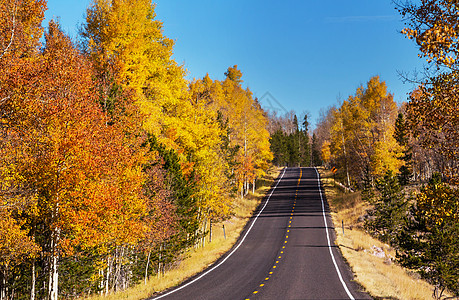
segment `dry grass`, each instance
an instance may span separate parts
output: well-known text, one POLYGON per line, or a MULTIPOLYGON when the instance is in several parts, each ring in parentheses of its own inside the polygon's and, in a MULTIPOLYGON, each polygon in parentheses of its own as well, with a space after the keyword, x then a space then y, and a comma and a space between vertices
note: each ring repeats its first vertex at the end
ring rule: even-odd
POLYGON ((335 225, 337 237, 336 241, 343 255, 351 267, 355 275, 355 280, 361 284, 367 292, 377 299, 432 299, 434 287, 419 278, 414 274, 394 263, 395 251, 387 245, 373 238, 362 229, 363 222, 359 222, 359 216, 364 215, 369 206, 361 200, 359 193, 346 193, 340 188, 334 185, 331 172, 321 169, 320 172, 328 201, 331 208, 333 221, 335 225), (373 245, 384 250, 386 258, 379 258, 374 255, 373 245), (341 221, 344 221, 345 229, 343 234, 341 221))
POLYGON ((107 299, 111 300, 130 299, 144 299, 151 296, 158 291, 162 291, 175 286, 181 283, 186 279, 195 275, 202 271, 213 263, 225 253, 230 250, 237 240, 242 230, 248 221, 253 212, 261 201, 280 172, 278 168, 269 170, 268 175, 257 184, 261 186, 254 193, 243 199, 234 199, 234 216, 228 220, 221 223, 212 224, 212 241, 210 244, 207 237, 205 247, 196 249, 191 249, 184 254, 184 259, 179 262, 177 267, 167 272, 162 277, 154 276, 148 280, 146 285, 142 283, 125 291, 106 296, 92 296, 87 299, 94 300, 107 299), (226 239, 224 238, 223 229, 224 224, 226 235, 226 239))

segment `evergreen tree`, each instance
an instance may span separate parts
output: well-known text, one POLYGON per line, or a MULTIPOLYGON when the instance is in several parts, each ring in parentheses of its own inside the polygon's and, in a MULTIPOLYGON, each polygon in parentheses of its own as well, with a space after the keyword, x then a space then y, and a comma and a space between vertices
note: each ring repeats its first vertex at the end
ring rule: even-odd
POLYGON ((304 166, 312 166, 311 161, 312 157, 310 141, 308 132, 309 128, 308 116, 305 113, 304 119, 302 124, 301 137, 301 150, 300 154, 301 158, 301 165, 304 166))
POLYGON ((274 155, 273 163, 278 166, 283 166, 287 165, 290 160, 290 154, 288 150, 287 136, 284 133, 281 129, 280 129, 275 132, 275 133, 271 135, 270 142, 270 148, 274 155))
POLYGON ((322 166, 323 163, 321 157, 321 151, 320 146, 318 142, 318 139, 315 133, 314 132, 312 139, 312 166, 322 166))
POLYGON ((408 184, 412 176, 412 156, 411 149, 408 144, 408 129, 406 121, 404 115, 401 113, 399 113, 396 120, 395 124, 394 137, 399 145, 403 147, 403 156, 400 158, 404 161, 404 165, 399 168, 399 174, 398 176, 400 184, 403 186, 408 184))
POLYGON ((401 229, 402 221, 406 211, 405 206, 406 202, 397 178, 391 171, 387 171, 383 178, 377 180, 376 185, 376 189, 379 193, 379 197, 376 201, 374 208, 369 214, 373 217, 365 223, 365 228, 382 241, 392 243, 396 240, 397 234, 401 229))
POLYGON ((291 167, 298 166, 299 162, 299 148, 298 135, 298 131, 295 131, 295 132, 287 136, 288 158, 289 156, 288 165, 291 167))

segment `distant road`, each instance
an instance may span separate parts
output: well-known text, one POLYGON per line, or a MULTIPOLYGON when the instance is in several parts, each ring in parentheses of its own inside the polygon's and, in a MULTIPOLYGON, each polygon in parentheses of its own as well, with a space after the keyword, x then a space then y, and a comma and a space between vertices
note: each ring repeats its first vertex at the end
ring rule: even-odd
POLYGON ((313 168, 288 168, 283 171, 277 180, 275 185, 259 208, 234 247, 223 257, 207 270, 174 289, 150 299, 210 299, 215 300, 258 299, 371 299, 369 296, 359 291, 359 287, 352 280, 352 275, 333 242, 334 234, 326 200, 320 188, 317 171, 313 168))

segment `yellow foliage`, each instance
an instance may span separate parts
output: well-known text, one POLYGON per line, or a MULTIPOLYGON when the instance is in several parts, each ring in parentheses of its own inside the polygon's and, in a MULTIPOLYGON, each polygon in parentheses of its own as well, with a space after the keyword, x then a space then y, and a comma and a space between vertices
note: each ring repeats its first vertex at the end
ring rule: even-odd
MULTIPOLYGON (((355 95, 350 97, 343 102, 340 108, 332 112, 333 119, 330 131, 330 146, 323 144, 330 149, 330 159, 347 171, 352 179, 359 179, 369 169, 372 176, 379 176, 390 170, 397 172, 402 164, 400 158, 403 149, 398 145, 393 135, 397 108, 392 95, 387 93, 385 82, 381 82, 378 76, 369 79, 366 87, 358 88, 355 95)), ((327 148, 323 149, 325 156, 327 148)))
POLYGON ((327 140, 328 141, 324 141, 321 151, 322 159, 327 163, 329 162, 331 157, 330 146, 331 145, 329 141, 327 140))
POLYGON ((25 258, 33 258, 40 249, 28 235, 29 230, 20 229, 25 221, 20 222, 11 217, 10 213, 6 212, 3 208, 0 208, 0 269, 12 267, 10 266, 20 263, 25 258))

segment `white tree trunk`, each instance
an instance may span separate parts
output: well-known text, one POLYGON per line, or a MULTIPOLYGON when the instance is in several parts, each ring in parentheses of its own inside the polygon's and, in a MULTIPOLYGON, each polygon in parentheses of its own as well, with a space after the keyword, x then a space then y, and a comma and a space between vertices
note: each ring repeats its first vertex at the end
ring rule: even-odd
MULTIPOLYGON (((58 298, 58 257, 56 244, 54 240, 55 239, 53 236, 51 243, 51 253, 50 264, 51 262, 49 273, 49 284, 48 289, 49 299, 52 300, 57 300, 58 298)), ((56 229, 54 234, 58 235, 58 229, 56 229)))
MULTIPOLYGON (((48 290, 48 296, 50 300, 58 300, 58 261, 59 257, 58 250, 58 246, 60 239, 60 228, 56 226, 52 229, 50 251, 51 255, 50 260, 49 281, 48 290)), ((59 203, 57 203, 55 210, 53 213, 53 221, 58 219, 59 209, 59 203)))
POLYGON ((31 300, 35 300, 35 287, 36 283, 35 268, 35 260, 33 260, 32 265, 32 276, 31 287, 30 298, 31 300))
POLYGON ((147 262, 145 270, 145 286, 147 283, 148 273, 148 269, 150 261, 151 251, 149 251, 148 255, 147 262))
MULTIPOLYGON (((2 280, 0 288, 0 300, 8 299, 7 298, 7 284, 6 280, 7 276, 7 272, 5 271, 2 275, 2 280)), ((8 268, 7 266, 6 269, 8 268)))
POLYGON ((104 271, 105 270, 101 269, 99 271, 99 278, 101 278, 99 285, 100 292, 99 293, 101 297, 103 295, 104 285, 104 271))
POLYGON ((105 286, 105 296, 107 296, 109 292, 109 282, 111 274, 111 267, 112 261, 111 263, 110 257, 108 257, 107 262, 108 262, 106 275, 105 286))
POLYGON ((161 244, 160 247, 159 257, 158 264, 158 271, 157 273, 159 279, 161 276, 161 266, 162 266, 161 262, 162 258, 162 254, 163 244, 161 244))

